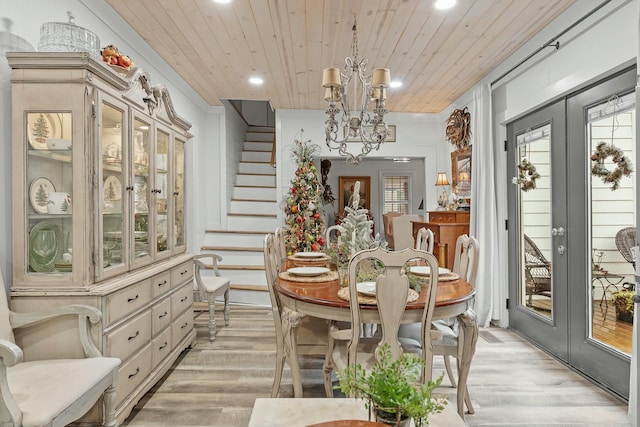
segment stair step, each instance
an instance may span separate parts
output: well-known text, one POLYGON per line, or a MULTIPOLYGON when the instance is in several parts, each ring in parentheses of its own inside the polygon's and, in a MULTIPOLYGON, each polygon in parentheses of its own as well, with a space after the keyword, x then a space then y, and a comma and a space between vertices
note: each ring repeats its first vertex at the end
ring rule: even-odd
POLYGON ((264 212, 275 213, 278 211, 277 201, 260 201, 256 200, 248 201, 236 201, 232 200, 229 207, 228 214, 235 214, 252 215, 257 212, 261 213, 257 215, 264 215, 264 212))
POLYGON ((275 176, 276 170, 270 163, 258 162, 240 162, 239 165, 238 173, 243 174, 258 174, 271 175, 275 176))
POLYGON ((244 199, 232 198, 231 201, 245 202, 260 203, 272 203, 277 201, 275 200, 270 200, 250 199, 244 199))
POLYGON ((262 231, 242 230, 205 230, 205 233, 217 233, 226 234, 224 233, 233 234, 261 234, 263 235, 268 233, 272 233, 274 231, 262 231))
POLYGON ((273 141, 269 141, 251 140, 248 139, 244 141, 243 150, 248 151, 259 151, 272 153, 271 152, 273 149, 273 141))
POLYGON ((264 230, 265 228, 269 230, 275 230, 278 226, 278 220, 276 215, 271 215, 259 216, 254 214, 250 215, 240 215, 228 214, 227 221, 227 226, 231 229, 254 230, 264 230))
POLYGON ((258 162, 269 163, 271 160, 271 152, 263 151, 243 151, 241 155, 241 161, 246 162, 258 162))
POLYGON ((275 188, 276 184, 276 178, 275 174, 271 175, 258 175, 240 174, 236 174, 236 185, 239 186, 262 187, 271 187, 275 188))
POLYGON ((278 214, 273 214, 253 213, 228 213, 228 216, 233 216, 240 217, 244 216, 245 217, 261 217, 276 218, 278 214))

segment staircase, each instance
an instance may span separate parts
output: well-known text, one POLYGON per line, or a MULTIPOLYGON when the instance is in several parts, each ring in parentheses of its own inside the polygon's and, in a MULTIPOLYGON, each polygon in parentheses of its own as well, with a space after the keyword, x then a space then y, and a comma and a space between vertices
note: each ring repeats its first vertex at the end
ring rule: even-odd
POLYGON ((219 264, 220 273, 231 279, 231 287, 230 298, 232 302, 270 305, 266 284, 263 257, 263 242, 265 233, 273 233, 277 227, 276 170, 270 163, 275 133, 275 129, 270 127, 251 127, 247 130, 238 172, 229 209, 226 230, 205 230, 205 244, 202 251, 213 251, 224 258, 219 264))

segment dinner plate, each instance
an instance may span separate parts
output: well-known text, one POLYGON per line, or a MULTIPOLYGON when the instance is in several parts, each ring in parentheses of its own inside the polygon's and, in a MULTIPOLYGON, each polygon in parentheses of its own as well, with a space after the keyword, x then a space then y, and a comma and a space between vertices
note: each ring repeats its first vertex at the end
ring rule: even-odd
MULTIPOLYGON (((411 266, 409 271, 417 275, 425 276, 429 276, 430 274, 430 267, 428 266, 411 266)), ((439 275, 450 273, 450 270, 446 268, 440 267, 439 266, 438 271, 439 275)))
POLYGON ((374 296, 376 295, 376 282, 372 281, 369 281, 365 282, 360 282, 356 284, 356 286, 358 293, 365 295, 374 296))
POLYGON ((38 177, 33 180, 30 185, 29 193, 31 206, 37 213, 44 214, 48 213, 49 194, 56 191, 56 190, 52 182, 47 177, 38 177))
POLYGON ((287 270, 289 274, 297 276, 306 276, 310 277, 317 276, 330 272, 329 268, 321 267, 295 267, 287 270))
POLYGON ((324 253, 320 252, 299 252, 295 254, 296 257, 303 258, 317 258, 324 257, 324 253))

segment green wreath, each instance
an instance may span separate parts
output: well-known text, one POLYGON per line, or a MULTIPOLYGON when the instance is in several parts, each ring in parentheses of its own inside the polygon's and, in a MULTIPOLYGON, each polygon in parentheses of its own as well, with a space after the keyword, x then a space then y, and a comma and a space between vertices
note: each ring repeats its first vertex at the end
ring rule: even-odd
POLYGON ((592 165, 591 169, 592 175, 600 177, 606 183, 612 183, 611 190, 614 191, 619 188, 621 177, 625 176, 629 177, 633 171, 630 160, 625 156, 623 151, 614 145, 603 141, 597 145, 595 153, 591 155, 592 165), (616 168, 610 172, 603 164, 608 157, 612 157, 612 161, 616 164, 616 168))
POLYGON ((536 188, 536 180, 541 176, 536 172, 536 167, 525 158, 523 158, 518 166, 519 173, 515 183, 519 185, 522 191, 526 192, 536 188))

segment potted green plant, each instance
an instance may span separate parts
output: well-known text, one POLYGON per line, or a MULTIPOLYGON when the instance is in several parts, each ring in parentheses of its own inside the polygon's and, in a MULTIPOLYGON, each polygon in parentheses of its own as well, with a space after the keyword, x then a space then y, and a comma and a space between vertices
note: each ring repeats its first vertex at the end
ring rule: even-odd
POLYGON ((434 389, 439 386, 442 380, 442 374, 437 380, 422 384, 418 383, 425 362, 415 354, 404 353, 398 358, 394 360, 389 344, 384 344, 380 348, 377 362, 370 371, 366 371, 361 364, 352 365, 336 372, 339 383, 337 387, 348 396, 367 400, 365 406, 375 415, 376 421, 395 426, 407 425, 412 417, 417 427, 423 427, 428 425, 429 414, 441 412, 447 402, 446 398, 433 395, 434 389))
POLYGON ((629 323, 633 323, 634 307, 633 297, 634 293, 633 291, 627 289, 618 291, 613 294, 613 302, 615 303, 617 319, 629 323))

